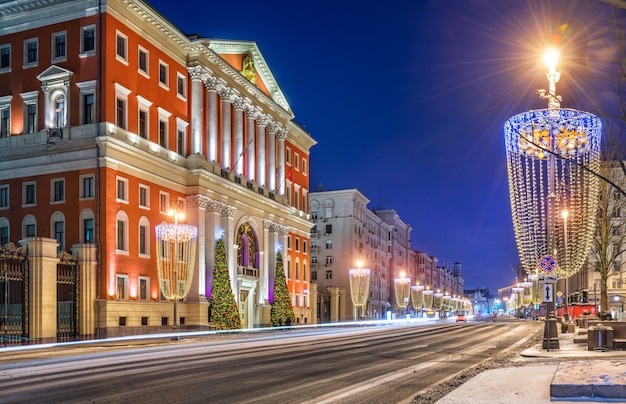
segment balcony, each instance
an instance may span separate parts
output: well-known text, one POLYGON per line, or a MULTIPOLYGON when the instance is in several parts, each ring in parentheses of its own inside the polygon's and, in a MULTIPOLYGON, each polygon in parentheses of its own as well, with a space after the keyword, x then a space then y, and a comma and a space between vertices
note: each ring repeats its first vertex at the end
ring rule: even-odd
POLYGON ((253 278, 257 278, 259 277, 257 268, 238 266, 237 269, 237 275, 240 276, 253 278))

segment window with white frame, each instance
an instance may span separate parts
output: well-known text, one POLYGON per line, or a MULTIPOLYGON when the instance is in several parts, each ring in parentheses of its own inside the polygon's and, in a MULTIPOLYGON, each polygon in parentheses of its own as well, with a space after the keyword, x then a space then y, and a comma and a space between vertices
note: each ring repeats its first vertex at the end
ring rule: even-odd
POLYGON ((287 273, 286 275, 287 279, 292 279, 292 263, 290 258, 288 258, 287 263, 287 273))
POLYGON ((127 214, 123 211, 119 211, 116 216, 116 253, 128 253, 128 218, 127 214))
POLYGON ((54 119, 53 126, 56 128, 60 128, 66 125, 66 117, 65 110, 66 106, 65 101, 65 95, 62 93, 58 93, 54 99, 54 119))
POLYGON ((93 173, 88 175, 84 175, 80 176, 79 185, 79 192, 80 196, 79 199, 93 199, 95 191, 94 184, 94 177, 93 173))
POLYGON ((300 158, 298 153, 294 153, 294 160, 293 158, 294 165, 294 169, 297 171, 299 171, 299 166, 300 168, 299 161, 300 158))
POLYGON ((302 280, 306 282, 308 280, 307 271, 307 265, 306 261, 303 261, 303 263, 302 280))
POLYGON ((164 148, 168 148, 168 132, 169 120, 171 113, 159 107, 157 108, 159 117, 158 128, 158 144, 164 148))
POLYGON ((10 243, 10 225, 8 219, 4 217, 0 218, 0 246, 4 246, 10 243))
POLYGON ((116 177, 116 201, 128 203, 128 179, 121 177, 117 176, 119 177, 116 177))
POLYGON ((144 216, 142 216, 139 221, 138 236, 138 247, 139 245, 138 252, 140 257, 149 257, 150 253, 150 223, 148 219, 144 216))
POLYGON ((51 203, 58 203, 65 202, 65 180, 62 178, 56 178, 51 180, 51 203))
POLYGON ((291 151, 290 147, 286 147, 285 150, 285 159, 286 165, 291 165, 291 151))
POLYGON ((159 84, 160 86, 166 88, 164 89, 169 89, 169 65, 161 60, 159 60, 159 84))
POLYGON ((176 118, 177 126, 177 135, 176 152, 182 156, 186 156, 187 132, 188 123, 184 121, 179 118, 176 118))
POLYGON ((36 133, 38 129, 38 101, 39 91, 33 91, 29 92, 19 94, 23 98, 24 106, 23 110, 24 112, 24 133, 36 133))
POLYGON ((141 137, 145 139, 149 139, 149 113, 152 103, 146 99, 140 96, 137 96, 138 106, 138 125, 137 134, 141 137))
POLYGON ((95 55, 96 42, 95 41, 95 25, 91 25, 87 26, 81 27, 80 57, 85 57, 95 55))
POLYGON ((296 259, 295 266, 295 280, 300 280, 300 263, 298 259, 296 259))
POLYGON ((186 76, 182 75, 181 73, 177 72, 177 96, 182 99, 186 99, 187 93, 187 84, 186 76))
POLYGON ((123 275, 117 274, 116 277, 116 299, 123 300, 129 299, 128 298, 128 279, 129 279, 128 275, 123 275))
POLYGON ((303 175, 307 175, 307 160, 304 158, 302 158, 301 167, 301 171, 303 175))
POLYGON ((141 184, 139 184, 139 206, 140 208, 149 209, 150 207, 150 190, 149 186, 141 184))
POLYGON ((145 276, 139 276, 139 290, 138 294, 139 300, 149 300, 150 296, 150 278, 145 276))
POLYGON ((27 238, 36 237, 36 218, 32 215, 26 215, 22 221, 22 238, 27 238))
POLYGON ((9 184, 0 186, 0 209, 8 209, 10 206, 10 202, 9 195, 10 197, 9 190, 9 184))
POLYGON ((116 59, 123 63, 127 65, 128 63, 128 53, 127 55, 128 47, 128 37, 124 34, 116 30, 116 59))
POLYGON ((23 68, 30 68, 38 66, 38 38, 31 38, 24 41, 24 63, 23 68))
POLYGON ((29 182, 24 182, 22 185, 22 207, 32 206, 36 205, 36 182, 31 181, 29 182))
POLYGON ((67 35, 65 30, 61 32, 53 33, 52 36, 52 58, 51 63, 55 63, 62 62, 66 61, 67 57, 67 35))
POLYGON ((116 103, 115 107, 116 115, 116 125, 123 129, 127 129, 127 115, 128 97, 131 91, 122 86, 115 82, 116 97, 115 101, 116 103))
POLYGON ((140 46, 138 48, 138 72, 144 76, 149 78, 149 51, 144 48, 140 46))
POLYGON ((80 214, 80 231, 79 238, 82 243, 90 244, 94 244, 94 212, 90 209, 84 209, 80 214))
POLYGON ((96 99, 95 95, 96 87, 96 80, 92 80, 90 81, 76 83, 77 87, 79 87, 80 95, 80 110, 81 124, 90 124, 96 122, 96 112, 95 103, 96 99))
POLYGON ((169 193, 168 193, 161 191, 159 195, 159 209, 160 213, 164 213, 167 214, 169 210, 170 204, 170 197, 169 193))
POLYGON ((11 96, 6 96, 4 97, 0 97, 0 137, 4 138, 9 136, 11 132, 11 111, 10 106, 11 96))
POLYGON ((51 225, 50 227, 51 233, 50 237, 56 240, 58 244, 57 251, 60 252, 65 250, 65 220, 64 215, 60 212, 55 212, 51 218, 51 225))
POLYGON ((11 44, 2 44, 0 47, 0 73, 7 73, 11 71, 11 44))

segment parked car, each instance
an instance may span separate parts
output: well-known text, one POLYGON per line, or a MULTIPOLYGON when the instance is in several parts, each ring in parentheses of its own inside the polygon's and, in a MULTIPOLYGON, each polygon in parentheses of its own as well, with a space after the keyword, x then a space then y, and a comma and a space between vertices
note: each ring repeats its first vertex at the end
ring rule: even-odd
POLYGON ((456 322, 467 322, 467 319, 465 314, 458 314, 456 318, 456 322))

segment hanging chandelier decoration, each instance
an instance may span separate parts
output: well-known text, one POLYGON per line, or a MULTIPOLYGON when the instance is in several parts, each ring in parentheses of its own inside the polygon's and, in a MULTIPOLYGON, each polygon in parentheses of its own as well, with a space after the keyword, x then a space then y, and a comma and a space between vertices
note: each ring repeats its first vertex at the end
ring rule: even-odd
POLYGON ((156 226, 157 252, 157 266, 160 291, 166 299, 176 302, 186 296, 190 289, 193 277, 195 253, 197 234, 197 227, 184 224, 172 224, 164 222, 156 226))
POLYGON ((504 126, 509 191, 514 231, 521 263, 527 274, 535 274, 540 259, 548 254, 554 256, 559 264, 555 271, 559 278, 567 278, 576 273, 582 268, 593 242, 599 189, 599 178, 591 172, 599 172, 600 162, 601 120, 592 114, 572 109, 560 108, 561 97, 556 95, 556 83, 561 75, 556 70, 556 56, 547 60, 550 69, 547 75, 550 85, 549 90, 538 90, 539 95, 548 100, 548 108, 521 113, 508 119, 504 126), (569 211, 569 218, 566 227, 560 217, 563 210, 569 211))

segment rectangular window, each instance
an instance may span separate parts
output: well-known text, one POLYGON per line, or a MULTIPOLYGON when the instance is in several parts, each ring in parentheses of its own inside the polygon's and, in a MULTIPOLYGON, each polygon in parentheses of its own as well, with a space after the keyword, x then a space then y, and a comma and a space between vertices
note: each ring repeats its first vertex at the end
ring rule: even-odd
POLYGON ((10 71, 11 63, 11 46, 10 44, 6 44, 4 45, 0 45, 0 73, 8 72, 10 71))
POLYGON ((117 32, 116 37, 116 58, 121 61, 127 63, 127 43, 128 37, 123 34, 119 32, 117 32))
POLYGON ((143 255, 147 255, 148 254, 147 247, 147 243, 148 231, 146 226, 140 224, 139 229, 139 254, 143 255))
POLYGON ((128 276, 126 275, 117 275, 116 278, 116 298, 119 299, 127 299, 128 297, 128 276))
POLYGON ((94 196, 94 176, 90 175, 91 176, 86 176, 82 177, 81 188, 81 198, 93 198, 94 196))
POLYGON ((299 262, 296 262, 295 273, 295 278, 296 280, 300 280, 300 273, 299 262))
POLYGON ((140 47, 139 46, 138 55, 138 68, 140 73, 145 73, 143 74, 148 75, 148 66, 149 56, 148 51, 140 47))
POLYGON ((0 208, 9 208, 9 185, 5 185, 0 187, 0 208))
POLYGON ((187 97, 186 96, 186 77, 182 75, 179 73, 177 73, 177 95, 183 98, 187 97))
POLYGON ((33 67, 37 65, 38 61, 38 38, 33 38, 24 41, 24 66, 25 68, 29 67, 33 67))
POLYGON ((95 243, 94 242, 94 220, 91 218, 87 218, 89 219, 84 219, 83 223, 84 231, 84 243, 91 244, 95 243))
POLYGON ((36 225, 34 224, 27 224, 26 227, 26 233, 25 237, 35 237, 36 235, 36 225))
POLYGON ((63 178, 58 180, 53 180, 52 183, 52 192, 53 190, 52 201, 55 202, 61 202, 65 201, 64 186, 64 182, 63 178))
POLYGON ((66 32, 60 32, 52 34, 52 63, 63 61, 65 61, 67 56, 66 41, 66 32))
POLYGON ((150 204, 149 203, 149 189, 147 186, 141 185, 139 187, 139 206, 145 208, 149 208, 150 204))
POLYGON ((24 183, 23 186, 23 192, 24 190, 23 199, 23 204, 26 205, 34 205, 36 202, 36 184, 34 183, 24 183))
POLYGON ((35 104, 28 104, 24 107, 26 107, 26 115, 27 133, 33 133, 37 132, 37 105, 35 104))
POLYGON ((159 205, 159 209, 160 213, 167 213, 169 210, 169 194, 161 192, 160 194, 159 205))
POLYGON ((185 132, 182 130, 177 130, 177 153, 183 156, 185 155, 185 132))
POLYGON ((159 61, 159 83, 166 88, 169 88, 168 83, 168 66, 165 62, 159 61))
POLYGON ((83 124, 88 124, 95 123, 95 96, 92 92, 91 94, 83 94, 83 124))
POLYGON ((327 235, 332 234, 332 226, 331 224, 327 224, 325 227, 325 234, 327 235))
POLYGON ((129 202, 128 201, 128 180, 123 178, 117 178, 116 183, 116 197, 117 201, 129 202))
POLYGON ((91 25, 92 26, 81 27, 81 56, 89 56, 95 54, 95 26, 91 25))
POLYGON ((291 149, 288 147, 286 147, 285 150, 285 159, 286 165, 291 165, 291 149))
POLYGON ((332 278, 332 270, 327 270, 326 273, 326 278, 327 280, 331 280, 332 278))
POLYGON ((59 221, 54 223, 55 239, 57 240, 58 246, 58 251, 63 251, 65 250, 64 245, 64 223, 63 221, 59 221))
POLYGON ((141 276, 139 278, 139 299, 142 300, 149 300, 150 280, 150 278, 141 276))
POLYGON ((123 129, 126 129, 126 103, 124 99, 119 98, 117 99, 116 108, 116 114, 117 122, 116 122, 119 127, 123 129))
POLYGON ((10 108, 8 107, 0 110, 0 137, 5 138, 3 137, 8 137, 10 133, 10 108))
POLYGON ((299 171, 299 155, 298 153, 294 153, 294 167, 296 171, 299 171))
POLYGON ((301 171, 303 175, 307 175, 307 160, 303 158, 301 164, 301 171))
POLYGON ((159 145, 166 148, 167 146, 167 123, 164 121, 159 121, 159 145))
POLYGON ((299 238, 295 238, 295 251, 299 252, 300 250, 300 240, 299 238))
POLYGON ((147 140, 148 133, 147 124, 148 124, 147 119, 147 111, 143 110, 139 110, 138 135, 147 140))
POLYGON ((4 246, 8 244, 9 242, 9 227, 7 226, 2 226, 4 227, 0 227, 0 245, 4 246))

